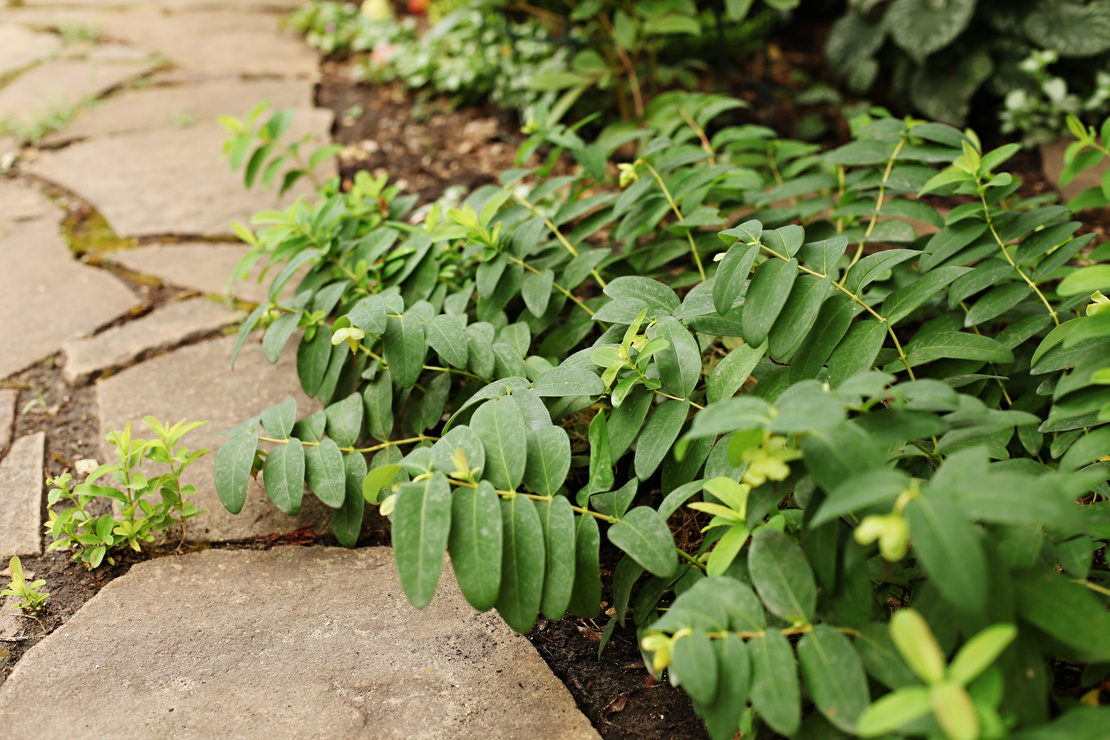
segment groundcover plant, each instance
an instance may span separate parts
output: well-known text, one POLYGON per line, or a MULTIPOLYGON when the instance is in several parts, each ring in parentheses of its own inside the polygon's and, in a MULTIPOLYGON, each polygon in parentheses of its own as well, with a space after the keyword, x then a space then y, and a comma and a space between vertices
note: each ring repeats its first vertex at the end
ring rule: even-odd
POLYGON ((713 737, 730 738, 740 729, 800 737, 1097 738, 1110 726, 1098 692, 1110 669, 1110 620, 1104 543, 1110 531, 1106 462, 1110 453, 1108 365, 1110 251, 1047 197, 1026 198, 1005 165, 1018 146, 984 150, 974 133, 934 123, 877 116, 851 143, 826 153, 758 126, 727 126, 732 98, 685 93, 661 95, 648 105, 643 125, 612 125, 590 142, 537 110, 524 151, 551 150, 544 167, 501 172, 501 186, 480 187, 459 204, 413 210, 417 199, 362 172, 347 193, 325 184, 315 200, 254 216, 255 229, 236 227, 252 248, 246 262, 269 260, 269 297, 248 316, 238 341, 264 326, 262 349, 271 361, 293 340, 301 386, 325 408, 300 420, 291 399, 232 428, 216 459, 216 484, 226 508, 240 511, 251 475, 259 471, 274 505, 290 515, 300 509, 304 485, 333 511, 332 528, 342 545, 355 546, 368 503, 389 517, 401 587, 417 609, 430 603, 447 554, 468 602, 524 633, 538 617, 597 616, 600 609, 599 545, 603 536, 624 553, 613 574, 613 627, 634 625, 648 665, 688 691, 713 737), (700 530, 675 541, 672 514, 694 509, 700 530), (557 155, 578 163, 575 175, 552 176, 557 155))

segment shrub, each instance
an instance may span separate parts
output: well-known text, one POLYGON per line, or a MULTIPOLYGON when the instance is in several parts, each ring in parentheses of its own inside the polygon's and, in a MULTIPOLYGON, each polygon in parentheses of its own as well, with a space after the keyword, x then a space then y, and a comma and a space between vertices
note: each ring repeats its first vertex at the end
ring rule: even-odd
POLYGON ((1018 145, 984 151, 974 133, 916 120, 877 119, 847 145, 826 153, 753 125, 713 128, 714 119, 740 103, 720 96, 669 93, 648 105, 644 127, 612 126, 591 143, 538 115, 525 154, 545 145, 578 161, 577 175, 552 177, 549 167, 511 170, 452 210, 432 207, 422 220, 411 215, 415 199, 364 175, 353 190, 256 216, 250 258, 270 260, 270 297, 245 320, 238 342, 263 325, 263 350, 272 362, 295 339, 300 384, 326 408, 299 421, 291 399, 234 428, 217 456, 217 490, 229 511, 241 510, 250 474, 260 469, 270 498, 286 514, 299 510, 304 484, 333 511, 332 528, 342 545, 356 545, 367 502, 389 515, 400 582, 416 608, 430 603, 448 551, 463 594, 477 610, 495 608, 514 630, 529 631, 538 615, 594 617, 600 612, 599 544, 603 534, 624 554, 613 573, 613 627, 634 623, 648 662, 686 690, 715 738, 760 724, 782 735, 839 731, 861 735, 999 737, 1058 718, 1058 731, 1093 737, 1105 726, 1105 710, 1083 709, 1052 691, 1052 670, 1075 670, 1081 688, 1097 688, 1110 662, 1105 556, 1110 389, 1105 386, 1107 254, 1063 207, 1019 194, 1020 181, 1003 167, 1018 145), (678 549, 669 520, 683 506, 699 513, 703 536, 678 549), (633 161, 613 161, 614 151, 632 146, 633 161), (294 279, 293 299, 277 298, 294 279))
MULTIPOLYGON (((1037 52, 1054 52, 1067 60, 1057 74, 1071 93, 1086 96, 1096 89, 1096 73, 1105 68, 1110 51, 1110 3, 1100 0, 1024 0, 1016 3, 993 0, 896 0, 887 4, 871 0, 850 0, 846 14, 834 25, 825 50, 833 72, 855 92, 865 92, 881 84, 903 105, 934 119, 961 126, 966 119, 973 97, 982 92, 1000 99, 1020 91, 1034 97, 1041 94, 1039 83, 1021 70, 1026 58, 1037 52)), ((1029 129, 1020 118, 1011 120, 1023 131, 1035 131, 1034 126, 1049 125, 1057 136, 1064 134, 1062 118, 1028 121, 1029 129)))

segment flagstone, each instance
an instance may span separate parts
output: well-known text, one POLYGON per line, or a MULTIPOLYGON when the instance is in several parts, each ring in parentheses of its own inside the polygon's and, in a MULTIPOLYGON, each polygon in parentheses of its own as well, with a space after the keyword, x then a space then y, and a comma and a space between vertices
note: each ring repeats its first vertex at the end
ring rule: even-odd
POLYGON ((259 264, 253 267, 247 279, 234 282, 229 287, 228 280, 234 269, 251 248, 241 243, 186 242, 171 244, 157 244, 130 249, 110 254, 107 259, 135 272, 150 276, 172 285, 210 295, 229 295, 243 301, 255 303, 265 300, 268 287, 257 280, 262 268, 259 264))
POLYGON ((99 62, 79 59, 60 59, 45 62, 22 74, 0 91, 0 119, 13 119, 27 125, 45 117, 63 113, 82 103, 149 71, 149 65, 122 61, 99 62))
POLYGON ((244 118, 256 104, 269 101, 272 110, 287 108, 311 108, 313 103, 313 86, 309 81, 285 80, 211 80, 199 84, 179 85, 159 85, 160 77, 154 77, 152 87, 124 91, 83 112, 73 121, 44 140, 45 145, 53 146, 78 139, 149 129, 173 127, 184 128, 215 120, 224 114, 244 118))
POLYGON ((64 341, 87 335, 138 305, 137 297, 119 280, 107 272, 84 265, 74 260, 59 232, 59 215, 45 205, 37 195, 15 187, 4 187, 0 192, 0 214, 15 214, 15 219, 0 217, 0 313, 0 378, 4 378, 33 363, 57 352, 64 341))
POLYGON ((106 371, 130 364, 140 357, 161 350, 172 348, 211 334, 235 322, 238 316, 236 312, 205 298, 194 298, 171 303, 141 318, 109 329, 92 337, 67 342, 62 348, 65 357, 63 374, 67 382, 73 385, 85 384, 93 377, 106 371))
POLYGON ((34 63, 55 53, 62 48, 61 39, 55 34, 39 32, 15 24, 3 23, 0 27, 0 77, 34 63))
POLYGON ((0 455, 6 450, 11 439, 13 429, 15 414, 15 407, 18 391, 14 389, 0 389, 0 455))
POLYGON ((30 650, 0 689, 0 723, 11 737, 59 738, 120 736, 120 728, 140 728, 143 736, 186 738, 225 737, 270 739, 275 737, 380 738, 425 738, 429 740, 574 740, 599 737, 567 691, 524 636, 513 633, 496 613, 476 613, 465 601, 447 567, 433 603, 418 612, 407 603, 399 587, 391 550, 383 548, 358 549, 282 547, 267 551, 212 550, 140 563, 112 582, 61 627, 30 650), (28 711, 29 707, 79 707, 81 711, 28 711))
POLYGON ((45 432, 37 433, 17 439, 0 462, 0 560, 6 564, 11 557, 37 555, 42 553, 42 494, 44 483, 44 466, 45 432))
MULTIPOLYGON (((241 172, 232 172, 222 154, 227 132, 218 123, 207 123, 183 129, 168 128, 127 133, 84 141, 57 151, 45 152, 28 168, 32 173, 70 189, 91 202, 102 213, 118 236, 133 237, 176 234, 182 236, 218 236, 231 234, 231 221, 246 221, 258 211, 277 207, 313 190, 307 179, 303 179, 282 199, 274 191, 258 186, 249 190, 244 187, 241 172)), ((327 142, 333 113, 320 109, 297 109, 288 136, 290 140, 309 132, 318 144, 327 142)), ((316 170, 325 178, 336 172, 334 159, 316 170)))
MULTIPOLYGON (((330 511, 307 492, 299 515, 289 517, 276 509, 257 480, 251 480, 242 513, 233 516, 224 508, 216 492, 213 473, 216 452, 226 439, 219 433, 290 397, 297 401, 298 419, 320 409, 319 403, 304 396, 295 371, 295 340, 290 342, 278 363, 272 366, 264 357, 256 334, 247 340, 232 371, 229 364, 235 337, 224 337, 177 349, 124 370, 97 383, 98 413, 101 433, 122 429, 129 422, 146 437, 150 435, 140 421, 147 415, 166 421, 208 421, 188 435, 185 442, 190 449, 206 448, 212 452, 189 467, 184 482, 195 484, 198 492, 190 500, 206 512, 189 522, 189 538, 201 541, 245 540, 283 533, 311 523, 319 533, 329 530, 330 511)), ((105 443, 104 454, 110 452, 105 443)))

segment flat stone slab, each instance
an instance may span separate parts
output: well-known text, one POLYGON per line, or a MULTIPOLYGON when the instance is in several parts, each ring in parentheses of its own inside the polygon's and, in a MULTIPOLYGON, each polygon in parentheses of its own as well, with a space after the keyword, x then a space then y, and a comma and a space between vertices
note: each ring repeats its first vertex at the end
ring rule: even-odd
POLYGON ((10 450, 0 463, 0 561, 6 563, 13 556, 38 555, 42 553, 42 511, 43 501, 45 432, 37 433, 17 439, 12 445, 10 450))
POLYGON ((61 59, 43 63, 24 73, 0 90, 0 118, 13 118, 27 124, 42 116, 62 112, 142 74, 150 68, 146 65, 119 61, 98 62, 89 60, 61 59))
POLYGON ((237 312, 204 298, 194 298, 169 304, 139 319, 109 329, 92 337, 68 342, 61 347, 65 355, 64 376, 67 382, 74 385, 85 384, 93 377, 107 370, 122 367, 154 352, 172 348, 211 334, 235 322, 237 318, 237 312))
MULTIPOLYGON (((173 9, 199 9, 208 8, 215 9, 226 8, 258 10, 285 10, 294 9, 303 4, 303 0, 65 0, 65 5, 83 7, 124 7, 141 5, 173 9)), ((57 0, 22 0, 22 5, 31 7, 40 6, 51 6, 59 4, 57 0)))
MULTIPOLYGON (((44 152, 29 169, 32 173, 73 190, 96 206, 119 236, 134 237, 174 234, 182 236, 229 235, 231 220, 247 222, 253 213, 293 202, 298 196, 311 192, 312 186, 303 178, 280 200, 274 191, 258 188, 247 190, 243 185, 241 172, 232 172, 222 154, 226 131, 214 122, 183 129, 148 130, 81 142, 54 152, 44 152)), ((303 109, 296 112, 289 138, 312 132, 318 142, 326 143, 333 113, 319 109, 303 109)), ((323 178, 336 173, 334 160, 317 170, 323 178)))
POLYGON ((6 450, 11 440, 15 416, 15 406, 18 394, 17 390, 11 389, 0 389, 0 455, 6 450))
MULTIPOLYGON (((277 510, 258 481, 251 480, 242 512, 233 516, 222 506, 215 489, 213 470, 217 449, 228 439, 219 433, 257 414, 269 406, 291 397, 297 401, 299 419, 321 408, 319 403, 304 396, 295 372, 295 343, 292 339, 276 366, 266 362, 256 334, 245 343, 233 371, 229 365, 235 337, 224 337, 181 348, 136 365, 97 383, 99 425, 102 436, 131 422, 134 436, 151 437, 141 418, 149 415, 174 423, 182 419, 210 422, 189 433, 184 442, 191 449, 208 448, 212 453, 199 459, 187 471, 183 482, 195 484, 198 492, 190 500, 206 512, 188 522, 188 538, 199 541, 245 540, 286 532, 311 523, 319 533, 329 530, 330 511, 313 496, 306 494, 301 512, 292 518, 277 510)), ((101 461, 108 461, 109 447, 104 443, 101 461)))
POLYGON ((599 737, 525 637, 512 633, 495 613, 478 614, 467 604, 446 572, 434 602, 420 612, 409 607, 399 588, 390 550, 281 547, 268 551, 210 551, 140 563, 109 584, 64 625, 29 651, 0 689, 0 723, 11 738, 119 737, 121 728, 132 728, 136 735, 167 738, 413 738, 473 740, 536 738, 563 740, 599 737), (28 707, 81 707, 79 712, 29 711, 28 707))
POLYGON ((55 34, 37 32, 18 25, 5 23, 0 25, 0 76, 5 75, 49 56, 60 50, 62 46, 62 40, 55 34))
POLYGON ((213 121, 224 114, 244 118, 256 104, 269 100, 272 110, 284 108, 311 108, 313 104, 313 84, 304 80, 261 80, 247 81, 233 79, 229 80, 213 80, 197 84, 152 87, 121 92, 82 114, 63 129, 43 139, 46 145, 56 145, 79 139, 148 129, 174 127, 185 128, 199 123, 213 121))
MULTIPOLYGON (((107 272, 89 267, 74 260, 60 234, 57 213, 52 216, 39 216, 9 223, 7 232, 0 218, 0 318, 0 378, 5 378, 31 364, 57 352, 65 341, 86 335, 125 313, 138 304, 136 297, 123 283, 107 272)), ((5 191, 0 191, 0 214, 6 211, 5 191)))
POLYGON ((266 299, 268 286, 257 281, 262 267, 256 263, 247 279, 228 284, 228 279, 236 266, 250 248, 242 243, 187 242, 189 243, 151 245, 112 253, 107 258, 131 271, 157 278, 165 283, 211 295, 230 295, 240 300, 258 303, 266 299))
POLYGON ((186 71, 197 72, 216 77, 231 75, 250 77, 264 76, 317 78, 319 62, 315 52, 293 34, 281 32, 279 15, 247 12, 210 12, 206 11, 167 13, 157 9, 137 9, 123 13, 105 13, 97 17, 95 25, 110 36, 165 55, 186 71))

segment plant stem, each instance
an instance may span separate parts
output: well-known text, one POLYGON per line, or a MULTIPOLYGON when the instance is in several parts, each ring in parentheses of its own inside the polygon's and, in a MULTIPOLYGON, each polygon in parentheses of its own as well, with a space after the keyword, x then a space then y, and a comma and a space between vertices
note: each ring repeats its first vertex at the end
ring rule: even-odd
MULTIPOLYGON (((570 243, 558 228, 550 219, 544 217, 546 226, 556 237, 568 252, 574 257, 578 257, 579 253, 570 243)), ((513 196, 519 203, 527 208, 536 216, 543 216, 538 211, 537 207, 522 196, 514 192, 513 196)), ((606 283, 599 274, 595 268, 591 273, 600 288, 605 289, 606 283)))
POLYGON ((849 265, 841 282, 847 277, 847 273, 862 257, 864 246, 876 226, 879 213, 884 203, 886 186, 889 180, 893 165, 897 157, 905 143, 907 139, 901 138, 895 147, 888 161, 882 178, 879 185, 879 192, 876 200, 876 204, 867 228, 858 246, 855 254, 849 265))
MULTIPOLYGON (((650 172, 661 188, 671 208, 680 223, 684 223, 684 218, 682 214, 660 174, 649 162, 641 160, 644 165, 650 172)), ((692 254, 702 281, 706 281, 706 274, 690 228, 685 228, 686 235, 689 242, 692 254)))

